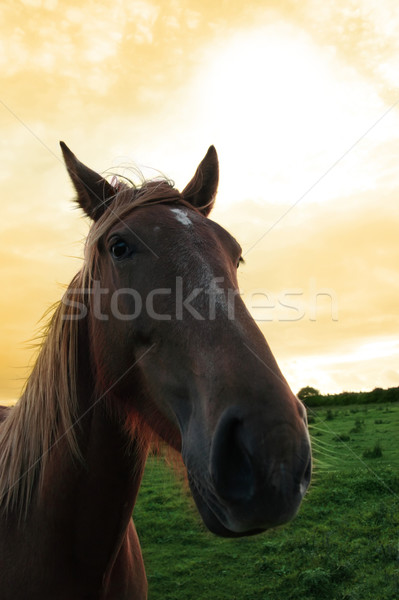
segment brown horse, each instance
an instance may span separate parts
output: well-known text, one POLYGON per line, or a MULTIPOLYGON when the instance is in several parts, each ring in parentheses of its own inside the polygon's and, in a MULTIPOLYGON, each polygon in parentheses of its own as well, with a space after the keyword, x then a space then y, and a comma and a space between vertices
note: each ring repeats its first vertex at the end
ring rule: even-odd
POLYGON ((131 518, 153 432, 182 454, 194 500, 208 529, 222 537, 251 535, 285 522, 294 517, 310 481, 311 455, 304 407, 291 392, 265 340, 238 294, 236 270, 242 254, 237 241, 208 217, 214 202, 218 181, 218 162, 215 149, 211 147, 188 185, 181 193, 167 180, 148 181, 139 186, 109 182, 83 164, 61 143, 67 168, 77 192, 77 201, 93 222, 86 244, 84 266, 72 281, 49 324, 47 334, 21 399, 13 409, 0 411, 0 600, 121 600, 146 599, 147 584, 138 538, 131 518))

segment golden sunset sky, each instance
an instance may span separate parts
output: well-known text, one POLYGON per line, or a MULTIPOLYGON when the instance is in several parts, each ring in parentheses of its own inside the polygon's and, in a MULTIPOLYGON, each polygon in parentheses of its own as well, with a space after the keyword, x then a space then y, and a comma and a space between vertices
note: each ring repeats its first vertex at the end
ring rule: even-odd
POLYGON ((58 141, 63 139, 82 161, 98 171, 122 170, 125 165, 156 168, 174 179, 179 190, 184 187, 211 143, 219 153, 221 178, 214 218, 236 236, 243 246, 246 263, 240 270, 240 284, 246 301, 265 334, 283 372, 295 392, 307 384, 327 392, 399 386, 399 11, 396 0, 207 1, 123 1, 22 0, 2 3, 0 46, 1 191, 0 400, 9 402, 17 398, 32 361, 30 341, 38 330, 38 321, 79 268, 88 223, 72 205, 72 189, 61 159, 58 141))

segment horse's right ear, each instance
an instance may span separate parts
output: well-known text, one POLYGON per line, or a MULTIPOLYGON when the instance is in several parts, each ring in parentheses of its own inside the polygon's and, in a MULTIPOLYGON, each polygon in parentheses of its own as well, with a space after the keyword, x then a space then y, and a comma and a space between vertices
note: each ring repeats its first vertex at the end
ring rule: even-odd
POLYGON ((107 182, 103 177, 80 162, 77 158, 66 145, 62 140, 60 144, 67 169, 77 193, 77 202, 87 215, 94 220, 98 220, 105 211, 109 205, 116 193, 116 189, 107 182))

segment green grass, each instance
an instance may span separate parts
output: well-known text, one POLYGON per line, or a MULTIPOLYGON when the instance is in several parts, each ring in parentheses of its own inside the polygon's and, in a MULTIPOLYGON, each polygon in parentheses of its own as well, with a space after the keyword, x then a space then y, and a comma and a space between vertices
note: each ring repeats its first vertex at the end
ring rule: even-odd
POLYGON ((217 538, 206 531, 197 515, 187 489, 161 460, 149 459, 134 517, 142 545, 149 583, 149 600, 366 600, 393 600, 399 598, 399 407, 395 404, 372 406, 353 406, 310 410, 310 425, 314 448, 315 468, 313 482, 297 518, 290 524, 255 537, 235 540, 217 538))

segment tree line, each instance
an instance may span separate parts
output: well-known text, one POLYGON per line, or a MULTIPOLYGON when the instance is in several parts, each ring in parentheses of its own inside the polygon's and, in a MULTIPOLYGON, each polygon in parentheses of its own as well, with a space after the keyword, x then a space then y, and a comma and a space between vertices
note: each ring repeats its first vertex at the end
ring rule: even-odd
POLYGON ((344 406, 352 404, 366 404, 399 402, 399 387, 395 387, 384 389, 378 387, 368 392, 343 392, 336 394, 323 394, 317 389, 310 386, 302 387, 297 395, 305 405, 310 407, 327 406, 344 406))

